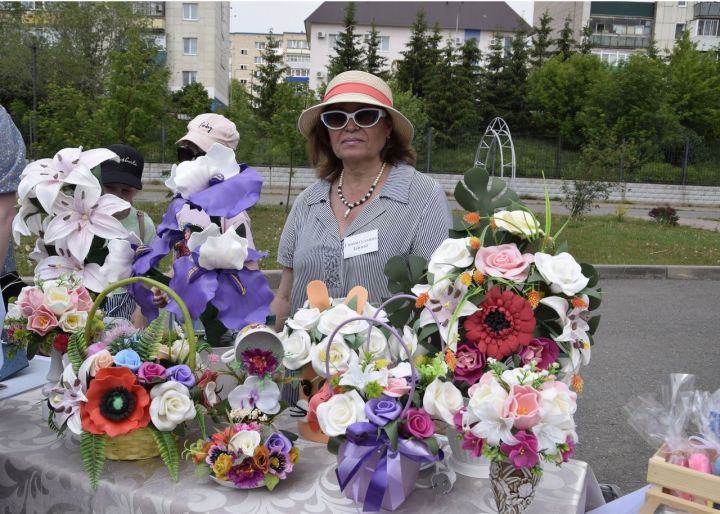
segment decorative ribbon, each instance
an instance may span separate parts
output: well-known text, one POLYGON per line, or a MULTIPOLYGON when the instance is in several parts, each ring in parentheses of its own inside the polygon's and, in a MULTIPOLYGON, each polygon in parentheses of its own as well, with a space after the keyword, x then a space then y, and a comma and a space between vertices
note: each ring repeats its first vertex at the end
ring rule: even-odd
POLYGON ((331 90, 327 91, 322 102, 326 102, 331 98, 337 95, 347 93, 357 93, 369 96, 378 101, 382 104, 392 108, 393 103, 386 95, 376 88, 367 84, 355 82, 349 82, 335 85, 331 90))
POLYGON ((433 454, 423 442, 416 440, 398 439, 397 450, 392 450, 388 436, 376 425, 369 422, 360 422, 350 425, 346 430, 347 441, 343 446, 339 455, 336 473, 342 491, 355 480, 352 485, 353 499, 358 502, 363 492, 359 490, 363 468, 372 461, 373 457, 378 458, 364 496, 363 512, 379 512, 385 495, 389 492, 390 509, 394 510, 405 501, 405 481, 409 478, 402 476, 402 459, 407 458, 417 463, 434 462, 443 459, 443 453, 433 454))

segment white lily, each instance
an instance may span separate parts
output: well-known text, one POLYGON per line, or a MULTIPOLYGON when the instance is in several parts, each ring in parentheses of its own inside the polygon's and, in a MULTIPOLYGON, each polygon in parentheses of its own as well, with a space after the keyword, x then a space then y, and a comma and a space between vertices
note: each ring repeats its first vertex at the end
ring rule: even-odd
POLYGON ((90 170, 102 162, 112 159, 118 160, 118 156, 112 151, 102 148, 94 149, 83 152, 81 148, 65 148, 56 153, 52 159, 40 159, 29 164, 21 174, 22 179, 18 187, 18 196, 22 202, 33 190, 46 213, 52 213, 55 201, 62 187, 67 184, 100 189, 100 184, 90 170))
MULTIPOLYGON (((553 309, 558 315, 559 321, 563 330, 561 334, 555 338, 568 356, 573 370, 577 369, 581 363, 586 365, 590 362, 591 354, 591 348, 587 332, 590 328, 585 317, 587 312, 587 308, 580 308, 572 306, 566 299, 556 296, 550 296, 540 300, 541 303, 553 309)), ((587 306, 589 299, 587 295, 581 295, 580 297, 587 306)))
POLYGON ((42 280, 56 279, 63 275, 74 274, 85 287, 94 292, 101 292, 109 283, 107 278, 98 264, 94 263, 90 263, 84 264, 76 259, 69 250, 60 246, 56 247, 58 255, 47 257, 40 261, 35 269, 35 275, 42 280))
POLYGON ((233 150, 215 142, 207 154, 192 161, 186 161, 172 167, 171 176, 165 183, 174 193, 179 194, 186 199, 193 194, 208 189, 211 178, 215 177, 227 180, 239 173, 239 166, 235 160, 235 154, 233 150))
POLYGON ((48 244, 64 238, 68 250, 80 261, 83 261, 88 254, 94 236, 109 240, 127 238, 129 233, 112 214, 131 208, 129 203, 113 195, 107 194, 101 196, 100 189, 82 186, 77 186, 73 198, 60 192, 54 207, 56 216, 51 220, 43 237, 48 244))
POLYGON ((45 213, 30 201, 26 200, 20 203, 20 208, 12 223, 12 234, 16 245, 21 244, 21 236, 39 235, 43 227, 43 218, 45 213))
POLYGON ((342 385, 354 387, 362 392, 368 384, 372 382, 376 382, 384 387, 387 386, 388 376, 388 369, 376 370, 374 363, 371 363, 363 369, 359 364, 355 363, 349 365, 348 370, 343 374, 339 384, 342 385))
POLYGON ((41 238, 37 238, 33 250, 28 254, 28 258, 38 263, 49 257, 49 255, 46 249, 44 242, 41 238))
POLYGON ((50 406, 55 412, 54 420, 57 425, 61 427, 67 422, 67 428, 75 434, 80 435, 82 431, 80 409, 81 404, 87 401, 86 394, 87 384, 81 381, 74 372, 72 366, 69 365, 65 367, 60 384, 53 388, 48 397, 50 406))
POLYGON ((128 238, 123 240, 119 239, 110 240, 107 245, 109 252, 101 268, 101 272, 110 283, 132 276, 132 268, 135 252, 132 247, 133 244, 138 245, 142 242, 132 231, 128 238))

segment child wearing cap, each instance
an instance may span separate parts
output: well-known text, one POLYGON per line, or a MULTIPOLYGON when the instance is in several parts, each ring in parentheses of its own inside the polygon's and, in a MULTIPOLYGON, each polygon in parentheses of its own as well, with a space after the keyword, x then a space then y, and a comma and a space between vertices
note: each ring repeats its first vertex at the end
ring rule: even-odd
MULTIPOLYGON (((114 215, 129 232, 133 232, 143 243, 147 244, 154 238, 156 229, 153 220, 145 213, 136 209, 132 204, 137 194, 142 188, 142 175, 144 168, 144 160, 141 154, 133 147, 123 144, 115 144, 106 147, 118 155, 119 161, 108 160, 100 164, 100 178, 105 193, 115 195, 131 204, 130 208, 114 215)), ((138 326, 143 326, 146 322, 140 313, 135 302, 126 290, 118 289, 107 297, 103 306, 106 316, 128 319, 138 326)))

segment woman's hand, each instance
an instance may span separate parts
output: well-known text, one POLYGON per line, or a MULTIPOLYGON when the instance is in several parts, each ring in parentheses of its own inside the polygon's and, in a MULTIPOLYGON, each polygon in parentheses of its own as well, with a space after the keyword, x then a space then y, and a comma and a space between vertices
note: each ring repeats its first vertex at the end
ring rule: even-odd
POLYGON ((167 306, 169 299, 166 293, 161 290, 157 288, 153 287, 152 289, 153 295, 153 304, 158 308, 163 308, 167 306))
POLYGON ((283 328, 285 320, 289 317, 291 306, 290 298, 293 282, 293 269, 285 267, 282 272, 281 281, 274 298, 270 306, 271 312, 276 317, 275 330, 280 333, 283 328))

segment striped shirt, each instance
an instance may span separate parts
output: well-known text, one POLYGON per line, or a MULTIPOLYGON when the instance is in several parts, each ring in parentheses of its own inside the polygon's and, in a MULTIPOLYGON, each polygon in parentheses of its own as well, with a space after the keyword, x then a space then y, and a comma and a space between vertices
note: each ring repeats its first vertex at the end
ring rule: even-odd
POLYGON ((434 250, 445 240, 452 225, 452 215, 443 189, 435 180, 418 172, 411 165, 401 164, 392 169, 378 195, 367 204, 347 230, 344 237, 356 235, 378 229, 378 251, 343 259, 343 239, 329 200, 331 181, 320 180, 310 186, 297 197, 284 227, 278 248, 278 263, 293 270, 293 284, 291 296, 291 315, 306 301, 306 285, 313 280, 322 280, 326 284, 331 298, 342 298, 356 285, 364 286, 368 291, 370 302, 376 305, 389 296, 388 280, 384 273, 385 264, 392 256, 414 254, 429 259, 434 250))

